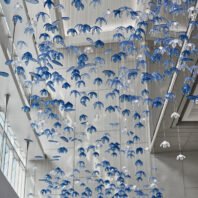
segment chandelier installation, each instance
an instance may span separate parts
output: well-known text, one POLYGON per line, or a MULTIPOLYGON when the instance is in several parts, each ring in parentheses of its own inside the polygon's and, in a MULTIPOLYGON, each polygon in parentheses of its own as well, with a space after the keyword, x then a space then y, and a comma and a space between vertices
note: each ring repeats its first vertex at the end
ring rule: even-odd
MULTIPOLYGON (((198 53, 196 46, 190 39, 190 33, 198 27, 196 19, 198 11, 196 0, 76 0, 24 0, 20 3, 13 0, 4 0, 4 6, 9 6, 13 9, 12 18, 12 52, 9 59, 5 61, 5 66, 12 68, 17 76, 28 97, 28 102, 21 110, 32 115, 31 126, 46 151, 46 156, 35 156, 35 160, 45 161, 47 172, 40 176, 39 182, 43 184, 40 190, 41 197, 51 198, 55 197, 66 198, 72 197, 91 198, 125 198, 142 197, 163 198, 163 189, 158 180, 153 161, 149 159, 150 149, 149 127, 150 109, 160 109, 165 103, 174 101, 177 95, 170 90, 155 97, 150 96, 151 88, 150 84, 155 83, 162 87, 165 80, 176 78, 179 73, 188 71, 188 75, 180 88, 180 92, 189 100, 194 101, 198 100, 198 95, 191 95, 191 87, 198 72, 198 68, 192 60, 198 53), (19 40, 15 38, 20 31, 24 34, 19 40), (32 39, 32 43, 26 41, 26 38, 32 39), (180 19, 184 19, 186 24, 182 24, 180 19), (161 72, 153 70, 156 66, 161 72), (47 170, 52 164, 55 166, 47 170), (25 13, 28 20, 24 19, 25 13)), ((159 143, 160 149, 169 149, 171 144, 166 138, 164 125, 164 139, 159 143)), ((178 160, 183 160, 187 157, 182 154, 179 129, 178 129, 179 155, 174 158, 178 160)), ((170 118, 177 121, 181 115, 174 109, 170 118)), ((9 78, 9 74, 0 70, 0 78, 9 78)), ((35 197, 26 190, 26 197, 35 197)))

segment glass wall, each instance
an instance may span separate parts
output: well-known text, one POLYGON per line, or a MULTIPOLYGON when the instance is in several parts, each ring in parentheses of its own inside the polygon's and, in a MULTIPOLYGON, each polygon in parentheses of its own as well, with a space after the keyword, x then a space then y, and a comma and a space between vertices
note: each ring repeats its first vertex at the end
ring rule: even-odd
POLYGON ((4 128, 4 115, 1 111, 0 113, 0 160, 1 170, 9 182, 20 198, 24 198, 24 193, 25 173, 25 167, 24 162, 25 160, 18 146, 17 147, 18 144, 11 129, 7 123, 4 128), (3 133, 4 129, 5 127, 5 133, 4 131, 3 133))

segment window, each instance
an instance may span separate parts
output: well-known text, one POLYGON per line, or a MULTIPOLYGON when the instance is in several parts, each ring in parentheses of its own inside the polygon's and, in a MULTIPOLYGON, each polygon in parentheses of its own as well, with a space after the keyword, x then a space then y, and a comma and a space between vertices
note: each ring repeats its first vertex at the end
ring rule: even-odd
POLYGON ((15 182, 15 184, 14 188, 16 191, 17 193, 19 185, 20 175, 19 176, 20 172, 19 162, 17 160, 16 165, 16 171, 15 180, 18 182, 15 182))
POLYGON ((5 128, 5 132, 3 134, 4 123, 3 118, 4 120, 4 116, 2 112, 0 112, 0 163, 0 167, 3 173, 9 182, 20 198, 23 198, 25 183, 24 185, 25 179, 25 169, 24 162, 25 160, 23 156, 23 153, 20 153, 19 144, 17 143, 15 138, 13 134, 14 134, 11 128, 6 124, 5 128))
POLYGON ((1 152, 2 148, 2 142, 3 144, 2 139, 2 135, 1 126, 0 129, 0 161, 2 161, 2 150, 1 152))
POLYGON ((16 163, 17 161, 15 157, 13 158, 12 169, 11 182, 12 186, 15 186, 15 183, 16 179, 15 181, 16 175, 16 163))
POLYGON ((20 178, 19 184, 18 193, 20 197, 23 197, 24 191, 24 185, 23 185, 25 181, 25 170, 23 166, 22 165, 21 163, 20 165, 20 172, 19 176, 20 174, 19 178, 20 178))
POLYGON ((3 167, 2 165, 3 169, 2 170, 5 176, 8 177, 9 162, 10 148, 9 150, 8 144, 7 146, 5 141, 5 147, 4 145, 5 151, 3 153, 3 167))

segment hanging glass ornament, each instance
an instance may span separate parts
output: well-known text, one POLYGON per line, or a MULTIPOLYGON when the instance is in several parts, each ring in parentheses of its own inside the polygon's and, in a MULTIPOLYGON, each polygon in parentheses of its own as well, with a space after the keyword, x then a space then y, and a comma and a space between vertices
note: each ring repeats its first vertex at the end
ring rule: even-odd
POLYGON ((180 153, 181 154, 177 155, 176 159, 181 161, 185 159, 186 157, 186 156, 180 153))
POLYGON ((23 7, 18 1, 14 6, 14 13, 16 13, 16 14, 20 12, 23 8, 23 7))
POLYGON ((92 47, 88 46, 84 48, 84 53, 88 54, 92 54, 94 51, 92 47))
POLYGON ((178 119, 180 116, 180 114, 176 112, 174 112, 171 114, 171 118, 178 119))
POLYGON ((168 148, 170 147, 170 143, 168 141, 164 140, 160 145, 160 147, 165 148, 163 149, 168 148))
POLYGON ((109 15, 111 14, 111 10, 109 9, 107 9, 106 14, 109 15))
POLYGON ((193 6, 188 9, 189 16, 187 16, 191 19, 194 19, 196 16, 198 12, 198 9, 193 6))

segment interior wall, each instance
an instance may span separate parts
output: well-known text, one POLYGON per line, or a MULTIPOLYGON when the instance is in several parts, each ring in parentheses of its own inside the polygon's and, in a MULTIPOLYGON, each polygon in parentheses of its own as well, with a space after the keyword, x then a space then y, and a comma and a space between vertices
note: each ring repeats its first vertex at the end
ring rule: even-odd
POLYGON ((0 171, 0 197, 3 198, 18 198, 18 196, 7 180, 3 174, 1 170, 0 171))

